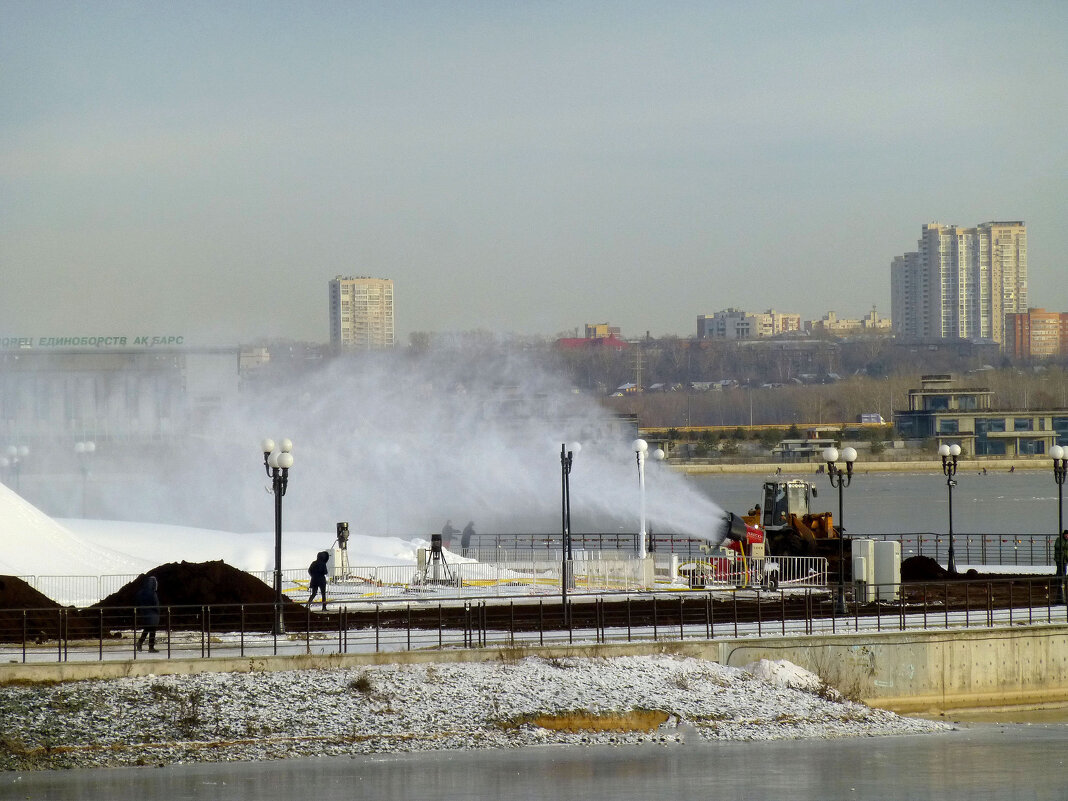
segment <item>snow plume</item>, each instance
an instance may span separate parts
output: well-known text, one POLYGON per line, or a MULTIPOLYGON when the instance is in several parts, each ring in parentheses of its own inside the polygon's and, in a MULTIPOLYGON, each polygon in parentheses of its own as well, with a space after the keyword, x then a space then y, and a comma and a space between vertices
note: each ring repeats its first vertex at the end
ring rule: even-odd
MULTIPOLYGON (((295 462, 283 506, 283 526, 288 529, 333 531, 335 521, 349 521, 352 533, 423 537, 440 530, 447 518, 457 530, 471 520, 480 534, 561 530, 561 443, 581 442, 570 477, 573 531, 637 532, 639 503, 633 435, 592 398, 574 393, 560 374, 512 345, 464 343, 463 348, 440 344, 421 352, 362 353, 339 357, 313 367, 267 367, 262 377, 251 376, 240 401, 198 424, 197 437, 154 479, 145 472, 137 497, 115 498, 111 516, 239 531, 264 530, 273 524, 273 507, 258 445, 264 437, 292 439, 295 462)), ((651 530, 718 539, 724 512, 679 476, 650 461, 647 465, 647 510, 651 530)))

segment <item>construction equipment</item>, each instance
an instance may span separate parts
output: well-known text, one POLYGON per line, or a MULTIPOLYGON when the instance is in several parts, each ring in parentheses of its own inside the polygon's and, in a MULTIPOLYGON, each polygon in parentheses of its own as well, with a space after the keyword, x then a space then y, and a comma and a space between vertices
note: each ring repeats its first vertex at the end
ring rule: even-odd
POLYGON ((791 479, 774 477, 764 481, 762 503, 753 508, 743 519, 747 527, 757 527, 763 530, 766 555, 784 556, 837 556, 839 532, 834 526, 831 512, 814 513, 810 511, 810 500, 818 495, 815 485, 803 479, 791 479))

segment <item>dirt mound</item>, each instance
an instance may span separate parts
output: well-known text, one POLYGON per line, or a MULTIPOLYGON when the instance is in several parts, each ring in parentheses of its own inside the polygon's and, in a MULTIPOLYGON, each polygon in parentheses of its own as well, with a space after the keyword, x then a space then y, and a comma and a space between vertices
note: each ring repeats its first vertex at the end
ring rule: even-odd
MULTIPOLYGON (((147 575, 156 576, 158 583, 158 595, 161 606, 213 605, 234 604, 272 604, 275 599, 273 588, 251 575, 220 560, 197 563, 183 562, 163 564, 152 569, 97 603, 93 607, 129 607, 134 605, 137 593, 147 575)), ((282 602, 291 602, 285 596, 282 602)))
POLYGON ((950 573, 933 559, 927 556, 917 555, 904 560, 901 564, 901 581, 906 582, 942 581, 951 577, 950 573))
POLYGON ((63 607, 38 591, 18 577, 2 575, 0 579, 0 641, 19 642, 25 637, 27 641, 41 643, 55 638, 61 630, 71 636, 86 636, 89 630, 81 620, 72 618, 73 608, 63 607))
POLYGON ((12 576, 0 575, 0 610, 47 609, 58 608, 59 604, 38 591, 18 577, 12 576))

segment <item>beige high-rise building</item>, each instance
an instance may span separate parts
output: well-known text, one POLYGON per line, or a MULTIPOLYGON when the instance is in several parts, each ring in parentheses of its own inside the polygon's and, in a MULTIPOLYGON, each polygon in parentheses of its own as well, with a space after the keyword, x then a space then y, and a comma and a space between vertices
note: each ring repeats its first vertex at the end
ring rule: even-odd
POLYGON ((901 340, 922 342, 949 339, 989 340, 1004 345, 1006 314, 1026 312, 1028 299, 1026 225, 1020 221, 983 223, 973 228, 930 223, 923 226, 917 250, 895 258, 891 264, 892 321, 895 335, 901 340))
POLYGON ((395 343, 393 291, 392 279, 338 276, 329 282, 331 344, 336 349, 367 349, 392 347, 395 343))

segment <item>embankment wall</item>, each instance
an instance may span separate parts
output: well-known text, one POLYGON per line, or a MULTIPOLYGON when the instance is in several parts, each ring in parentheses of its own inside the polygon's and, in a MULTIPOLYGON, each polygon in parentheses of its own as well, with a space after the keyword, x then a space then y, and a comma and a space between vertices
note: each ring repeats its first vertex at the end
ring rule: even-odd
POLYGON ((335 668, 373 665, 436 662, 511 661, 528 655, 598 657, 663 653, 705 659, 740 668, 761 658, 791 661, 817 674, 848 696, 900 713, 934 713, 960 709, 1068 703, 1068 624, 959 631, 920 631, 729 639, 710 641, 649 642, 356 654, 317 654, 190 659, 10 664, 0 665, 0 683, 60 681, 203 672, 245 672, 335 668))

